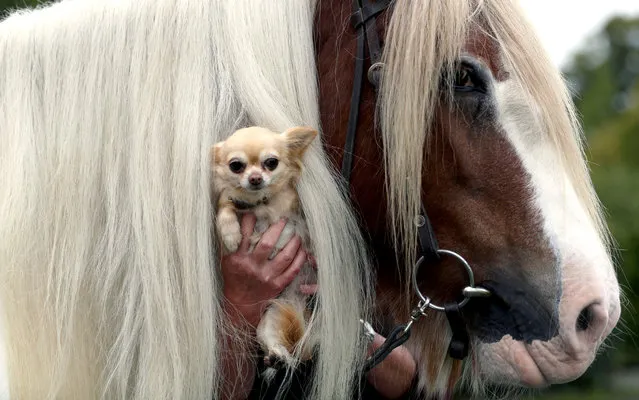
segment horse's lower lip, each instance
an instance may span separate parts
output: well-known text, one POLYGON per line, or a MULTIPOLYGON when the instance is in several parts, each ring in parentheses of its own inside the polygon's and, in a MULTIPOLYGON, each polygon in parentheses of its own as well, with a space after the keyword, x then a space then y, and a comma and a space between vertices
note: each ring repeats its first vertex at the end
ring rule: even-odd
POLYGON ((549 386, 549 383, 542 371, 524 344, 520 342, 514 342, 512 345, 512 356, 511 365, 512 367, 518 375, 522 384, 528 387, 535 388, 541 388, 549 386))
POLYGON ((478 349, 476 364, 488 380, 497 384, 503 384, 507 382, 508 386, 514 385, 522 387, 539 389, 547 387, 551 384, 530 351, 527 345, 519 341, 515 341, 508 337, 499 343, 492 344, 482 349, 478 349))

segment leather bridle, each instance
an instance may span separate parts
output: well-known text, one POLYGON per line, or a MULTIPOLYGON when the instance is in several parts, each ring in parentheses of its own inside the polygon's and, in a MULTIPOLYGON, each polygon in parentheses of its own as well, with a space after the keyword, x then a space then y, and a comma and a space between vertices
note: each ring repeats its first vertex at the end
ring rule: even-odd
MULTIPOLYGON (((364 371, 368 371, 384 359, 392 350, 409 339, 411 326, 423 316, 428 308, 445 313, 453 334, 447 353, 453 358, 462 360, 467 356, 469 348, 469 338, 461 313, 461 308, 473 297, 485 297, 491 294, 485 289, 475 287, 473 270, 465 259, 455 252, 439 248, 434 232, 423 204, 421 204, 421 212, 416 221, 419 250, 412 278, 413 288, 419 299, 418 305, 412 310, 410 320, 407 324, 397 326, 386 337, 386 341, 367 361, 364 371), (469 284, 463 291, 464 300, 439 306, 432 303, 429 297, 422 295, 417 284, 417 271, 423 263, 432 264, 439 262, 443 255, 451 257, 464 266, 469 278, 469 284)), ((350 183, 362 88, 364 78, 365 44, 368 44, 369 67, 367 71, 367 79, 377 92, 383 66, 381 62, 382 54, 376 23, 377 17, 390 6, 391 0, 380 0, 373 3, 368 0, 353 0, 353 13, 350 21, 357 33, 357 44, 354 77, 349 116, 341 170, 345 186, 350 183)), ((368 322, 361 321, 370 336, 374 331, 368 322)))

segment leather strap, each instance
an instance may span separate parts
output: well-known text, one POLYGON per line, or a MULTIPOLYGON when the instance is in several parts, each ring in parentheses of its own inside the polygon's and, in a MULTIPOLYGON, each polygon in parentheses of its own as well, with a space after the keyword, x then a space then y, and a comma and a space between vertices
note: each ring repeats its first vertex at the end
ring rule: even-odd
MULTIPOLYGON (((357 30, 364 24, 366 37, 368 44, 368 48, 371 65, 377 63, 381 58, 382 52, 376 27, 376 17, 388 7, 390 1, 380 1, 373 3, 368 3, 362 4, 361 0, 359 2, 359 8, 352 14, 352 24, 357 30)), ((376 86, 376 83, 371 82, 376 86)))
POLYGON ((448 353, 451 358, 462 360, 468 355, 469 347, 469 337, 465 327, 465 323, 461 315, 461 311, 457 303, 452 303, 444 306, 445 311, 452 333, 451 343, 449 344, 448 353))
MULTIPOLYGON (((353 13, 351 17, 351 22, 357 33, 355 67, 348 124, 341 170, 344 184, 347 190, 350 183, 363 80, 365 56, 365 44, 367 44, 370 61, 368 80, 376 90, 379 83, 380 71, 379 64, 382 54, 376 23, 376 17, 390 5, 390 0, 382 0, 371 3, 367 0, 353 0, 353 13)), ((461 359, 467 357, 469 345, 469 339, 461 313, 457 304, 445 305, 445 312, 453 334, 448 350, 451 357, 461 359)), ((439 259, 438 251, 439 247, 431 224, 423 204, 421 204, 421 212, 418 228, 419 257, 423 257, 426 263, 436 263, 439 259)), ((401 344, 408 339, 409 334, 399 335, 400 331, 396 328, 389 336, 384 346, 377 351, 366 366, 367 371, 383 360, 393 348, 401 344)))
POLYGON ((438 248, 439 250, 438 243, 433 230, 424 206, 422 202, 421 207, 421 213, 420 218, 423 218, 418 225, 418 241, 420 249, 419 257, 424 257, 424 262, 429 263, 439 261, 438 248))
MULTIPOLYGON (((346 186, 350 183, 352 168, 355 143, 358 121, 362 87, 364 72, 365 50, 365 40, 368 45, 368 49, 371 65, 379 62, 382 53, 376 26, 376 17, 387 8, 390 2, 386 0, 370 3, 365 0, 353 0, 353 7, 354 11, 351 17, 351 21, 357 33, 357 42, 353 85, 346 139, 344 148, 341 172, 346 186)), ((373 70, 371 76, 371 82, 376 88, 379 81, 379 71, 373 70)))
POLYGON ((344 179, 344 183, 347 187, 350 183, 357 126, 359 113, 364 65, 363 66, 364 52, 364 35, 360 33, 357 39, 357 44, 355 70, 354 75, 348 124, 343 156, 341 172, 344 179))

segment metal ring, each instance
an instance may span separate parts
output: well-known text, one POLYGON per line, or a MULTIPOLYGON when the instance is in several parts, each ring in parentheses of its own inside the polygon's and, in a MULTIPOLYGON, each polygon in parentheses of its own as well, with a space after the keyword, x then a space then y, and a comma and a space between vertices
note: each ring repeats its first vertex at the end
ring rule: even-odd
POLYGON ((370 66, 367 72, 367 77, 370 83, 376 86, 379 84, 379 74, 384 65, 382 62, 376 62, 370 66))
MULTIPOLYGON (((421 256, 417 261, 413 273, 413 283, 414 289, 419 297, 423 302, 427 303, 429 308, 438 311, 445 311, 444 307, 435 304, 431 302, 430 298, 424 296, 419 289, 417 283, 417 273, 421 264, 423 263, 425 257, 421 256)), ((475 283, 472 269, 466 260, 460 255, 452 251, 443 249, 440 249, 436 251, 438 255, 447 255, 456 259, 466 270, 469 280, 469 285, 466 287, 474 287, 475 283)), ((471 298, 466 297, 457 304, 460 308, 466 305, 471 298)))

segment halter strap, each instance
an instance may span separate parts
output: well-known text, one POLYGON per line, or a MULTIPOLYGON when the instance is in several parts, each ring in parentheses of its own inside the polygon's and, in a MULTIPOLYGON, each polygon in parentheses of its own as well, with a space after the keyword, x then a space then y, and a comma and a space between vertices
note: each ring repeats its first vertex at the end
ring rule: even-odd
POLYGON ((356 59, 346 140, 344 148, 341 173, 344 179, 344 185, 348 186, 350 182, 359 112, 364 71, 365 49, 365 40, 368 44, 368 51, 371 62, 371 66, 367 75, 370 81, 376 88, 379 81, 379 70, 378 66, 381 58, 381 48, 376 27, 376 17, 388 7, 390 1, 384 0, 371 4, 364 0, 353 0, 353 7, 354 11, 351 17, 351 22, 358 34, 357 38, 356 59))
MULTIPOLYGON (((381 71, 381 61, 382 52, 376 25, 376 17, 388 8, 390 1, 386 0, 370 3, 366 0, 353 0, 353 7, 354 11, 351 17, 351 22, 358 34, 355 69, 346 139, 344 148, 341 172, 346 186, 350 183, 356 135, 358 122, 365 57, 365 40, 368 45, 368 52, 370 60, 370 65, 367 76, 370 83, 377 89, 381 71)), ((433 261, 439 258, 437 253, 438 245, 430 221, 422 203, 420 219, 417 224, 420 250, 419 256, 423 256, 428 261, 433 261)))
MULTIPOLYGON (((367 76, 369 81, 377 92, 382 64, 380 63, 382 52, 376 25, 376 17, 389 6, 390 0, 381 0, 370 4, 368 0, 353 0, 353 13, 351 17, 351 22, 357 33, 357 39, 354 76, 346 138, 344 148, 341 171, 344 186, 348 189, 350 183, 363 80, 365 56, 365 41, 368 45, 368 52, 370 60, 370 65, 367 76)), ((439 246, 423 203, 420 203, 421 211, 416 222, 419 248, 418 258, 428 263, 439 261, 439 246)), ((454 358, 461 359, 465 358, 468 352, 469 340, 460 311, 458 303, 451 303, 444 306, 449 324, 453 332, 453 336, 449 348, 449 355, 454 358)), ((407 340, 410 332, 406 330, 399 337, 396 328, 391 335, 398 336, 396 339, 389 337, 384 346, 376 351, 367 364, 367 371, 382 360, 392 349, 407 340)))

